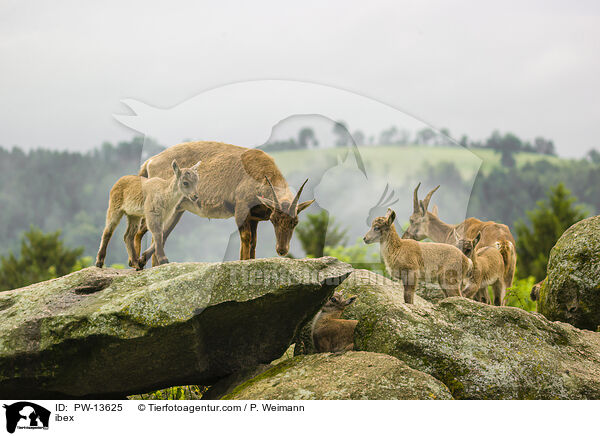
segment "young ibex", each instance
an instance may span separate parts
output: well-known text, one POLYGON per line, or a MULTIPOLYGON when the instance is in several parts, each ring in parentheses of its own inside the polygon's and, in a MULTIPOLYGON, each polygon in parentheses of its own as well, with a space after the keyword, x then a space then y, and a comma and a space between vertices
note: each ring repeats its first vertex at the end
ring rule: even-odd
POLYGON ((109 204, 106 217, 106 223, 96 261, 96 266, 101 268, 104 264, 108 242, 124 214, 128 219, 128 226, 124 237, 129 259, 129 266, 141 269, 139 261, 139 251, 134 244, 134 238, 143 217, 152 234, 158 258, 160 264, 169 262, 164 253, 163 224, 171 216, 183 198, 187 198, 191 201, 197 201, 198 169, 200 161, 190 168, 180 169, 175 159, 172 163, 173 175, 168 181, 157 177, 148 179, 144 177, 131 175, 122 177, 115 183, 110 192, 109 204))
POLYGON ((494 304, 500 306, 504 304, 504 299, 506 288, 504 274, 505 270, 504 259, 506 252, 509 248, 507 241, 496 242, 495 246, 488 246, 476 248, 481 240, 481 232, 473 239, 462 238, 456 244, 466 256, 470 258, 473 264, 473 269, 469 284, 463 291, 464 297, 473 298, 476 294, 483 295, 487 298, 482 302, 487 302, 488 285, 491 285, 494 293, 494 304))
POLYGON ((339 292, 335 292, 334 294, 315 317, 312 326, 312 336, 314 345, 317 352, 341 352, 353 350, 354 338, 354 330, 359 321, 353 320, 340 319, 344 309, 355 301, 356 297, 354 296, 344 300, 343 295, 339 292))
POLYGON ((473 239, 477 234, 481 232, 480 246, 495 246, 496 242, 501 243, 508 248, 503 253, 503 259, 505 268, 504 277, 504 282, 507 287, 511 287, 515 271, 517 258, 515 241, 508 226, 491 221, 484 222, 474 218, 469 218, 456 225, 451 225, 444 222, 439 218, 436 209, 433 213, 427 211, 432 194, 440 187, 438 186, 428 193, 424 200, 419 201, 418 196, 419 183, 414 191, 413 206, 413 213, 410 217, 409 227, 401 237, 421 240, 427 237, 436 242, 455 244, 454 231, 461 237, 473 239))
POLYGON ((424 243, 408 239, 401 239, 393 225, 396 215, 393 210, 388 209, 386 216, 375 218, 370 229, 363 239, 368 244, 380 242, 380 250, 386 269, 392 278, 396 280, 401 279, 404 286, 404 298, 406 303, 413 304, 415 291, 419 278, 432 279, 438 282, 447 296, 460 296, 463 285, 467 283, 472 269, 472 261, 465 256, 459 249, 452 245, 439 243, 424 243))

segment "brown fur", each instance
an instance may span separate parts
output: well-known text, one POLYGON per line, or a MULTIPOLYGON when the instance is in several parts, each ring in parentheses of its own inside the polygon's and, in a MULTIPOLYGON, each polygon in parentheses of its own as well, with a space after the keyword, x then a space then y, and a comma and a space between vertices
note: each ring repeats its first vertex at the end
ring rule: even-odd
POLYGON ((508 226, 491 221, 484 222, 474 218, 469 218, 456 225, 445 224, 438 216, 436 207, 435 213, 427 211, 431 197, 438 187, 428 193, 424 200, 418 201, 418 192, 419 184, 414 191, 413 206, 413 213, 410 218, 410 224, 402 237, 418 240, 429 238, 436 242, 456 244, 455 233, 460 238, 474 239, 481 232, 479 247, 494 246, 496 242, 503 243, 503 259, 505 267, 504 274, 504 282, 508 288, 512 286, 517 260, 515 241, 508 226))
POLYGON ((495 246, 488 246, 477 248, 482 234, 478 234, 474 239, 460 239, 457 244, 464 254, 472 260, 473 264, 473 270, 469 285, 463 291, 464 296, 471 298, 478 294, 488 294, 488 286, 491 285, 494 293, 494 304, 500 306, 504 304, 504 300, 506 288, 504 280, 504 262, 502 254, 503 244, 497 242, 495 246))
POLYGON ((317 352, 341 352, 353 350, 354 342, 354 331, 359 321, 354 320, 340 319, 343 311, 347 306, 353 303, 356 297, 351 297, 345 301, 341 293, 336 292, 315 317, 312 328, 313 343, 317 352))
MULTIPOLYGON (((217 142, 200 141, 178 144, 147 160, 140 169, 140 176, 163 177, 168 173, 168 165, 174 158, 183 165, 189 165, 199 160, 203 162, 198 172, 199 176, 198 193, 200 199, 196 202, 184 200, 165 230, 165 238, 169 234, 185 210, 189 211, 202 217, 215 218, 224 218, 235 217, 241 240, 240 259, 253 259, 255 255, 258 222, 268 220, 273 224, 277 241, 276 252, 282 256, 288 253, 289 245, 294 229, 298 222, 298 213, 310 206, 314 200, 300 203, 291 210, 295 197, 273 159, 263 151, 217 142), (277 196, 275 197, 268 181, 272 184, 277 196)), ((136 244, 140 244, 146 229, 142 226, 136 237, 136 244)), ((144 259, 153 253, 151 248, 144 253, 144 259)))
POLYGON ((389 209, 385 217, 379 217, 374 220, 370 229, 363 239, 367 244, 380 242, 380 251, 387 270, 393 279, 397 280, 401 279, 404 286, 404 297, 406 303, 413 304, 415 290, 420 277, 438 282, 447 296, 460 296, 464 284, 471 273, 472 263, 459 249, 451 245, 439 243, 424 243, 408 239, 401 239, 394 226, 395 212, 389 209))
POLYGON ((121 177, 111 189, 106 219, 106 223, 96 261, 96 266, 102 268, 108 244, 115 229, 124 214, 128 219, 128 227, 124 237, 129 259, 129 265, 140 270, 139 249, 133 240, 143 217, 152 233, 159 264, 168 262, 164 252, 163 224, 173 213, 183 198, 197 199, 197 187, 198 179, 197 170, 199 162, 191 168, 180 169, 176 162, 172 161, 171 167, 174 174, 167 180, 157 177, 149 178, 133 175, 121 177))

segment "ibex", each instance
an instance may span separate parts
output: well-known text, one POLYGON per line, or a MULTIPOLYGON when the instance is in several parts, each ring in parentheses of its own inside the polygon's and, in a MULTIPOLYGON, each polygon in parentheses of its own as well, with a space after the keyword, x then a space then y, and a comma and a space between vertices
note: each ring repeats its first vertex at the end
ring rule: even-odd
POLYGON ((473 264, 473 269, 469 285, 462 291, 465 297, 471 298, 478 294, 483 294, 487 298, 487 290, 489 285, 491 285, 494 293, 494 304, 498 306, 503 305, 506 288, 504 280, 505 269, 503 260, 509 247, 507 241, 497 242, 495 246, 488 246, 476 248, 481 238, 481 232, 473 239, 462 238, 457 242, 457 246, 466 256, 470 258, 473 264))
POLYGON ((530 297, 532 301, 535 301, 539 300, 540 296, 540 292, 541 288, 544 284, 547 278, 546 276, 544 279, 537 283, 533 285, 533 286, 530 293, 530 297))
POLYGON ((503 243, 507 248, 503 253, 503 259, 505 267, 504 276, 504 282, 507 287, 512 286, 516 265, 516 258, 515 241, 508 226, 491 221, 484 222, 474 218, 469 218, 456 225, 445 224, 438 216, 436 210, 434 214, 427 210, 432 194, 440 187, 439 185, 427 194, 424 200, 419 201, 418 196, 419 183, 414 191, 413 202, 413 213, 409 220, 409 226, 402 237, 418 240, 429 238, 436 242, 456 244, 455 233, 461 238, 473 239, 480 232, 481 238, 478 244, 479 248, 486 246, 495 246, 496 242, 503 243))
POLYGON ((425 243, 408 239, 401 239, 398 234, 393 223, 397 214, 389 208, 385 217, 374 218, 370 229, 363 239, 368 244, 379 242, 381 255, 387 270, 391 277, 396 280, 402 279, 404 287, 404 298, 406 303, 413 304, 415 291, 419 278, 432 279, 438 282, 447 296, 460 296, 463 285, 467 283, 472 269, 472 261, 465 256, 459 249, 452 245, 439 243, 425 243))
MULTIPOLYGON (((289 245, 294 229, 298 222, 298 214, 312 204, 314 200, 299 202, 300 195, 307 181, 301 186, 296 195, 292 193, 285 179, 271 157, 263 151, 217 142, 200 141, 183 143, 171 147, 144 162, 138 175, 150 177, 165 177, 169 171, 169 163, 174 159, 184 165, 190 165, 200 160, 204 163, 199 169, 198 201, 183 200, 172 218, 165 226, 165 240, 186 210, 202 217, 215 218, 226 218, 234 216, 241 240, 240 259, 255 259, 258 221, 270 220, 274 227, 276 239, 276 252, 283 257, 289 252, 289 245)), ((135 245, 139 247, 146 228, 143 224, 136 236, 135 245)), ((151 246, 139 259, 142 264, 154 253, 151 246)))
POLYGON ((104 264, 108 244, 115 229, 124 214, 128 219, 128 226, 124 237, 129 259, 129 266, 140 269, 139 258, 139 250, 134 245, 134 238, 143 217, 152 234, 159 264, 168 263, 164 250, 163 225, 166 219, 171 216, 182 199, 186 198, 190 201, 197 201, 198 197, 197 193, 199 161, 190 168, 180 169, 177 163, 174 159, 171 165, 173 174, 168 181, 158 177, 148 178, 130 175, 122 177, 115 183, 110 192, 109 204, 106 216, 106 223, 96 261, 96 266, 101 268, 104 264))
POLYGON ((353 320, 340 319, 344 309, 355 301, 355 295, 345 300, 340 292, 335 292, 334 294, 315 317, 312 326, 312 336, 314 345, 317 352, 340 352, 353 350, 354 340, 354 331, 359 321, 353 320))

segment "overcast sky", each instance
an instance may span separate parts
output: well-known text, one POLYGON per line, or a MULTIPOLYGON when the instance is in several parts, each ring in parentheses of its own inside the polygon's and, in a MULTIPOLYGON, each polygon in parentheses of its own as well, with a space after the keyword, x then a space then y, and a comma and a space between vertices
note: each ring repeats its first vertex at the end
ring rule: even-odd
POLYGON ((43 147, 86 151, 105 140, 114 141, 131 138, 136 133, 113 119, 113 114, 129 113, 120 101, 128 97, 163 109, 177 105, 207 90, 235 82, 260 79, 299 80, 334 86, 386 103, 438 128, 447 126, 457 139, 463 132, 476 139, 486 138, 493 129, 508 130, 528 140, 540 135, 553 139, 561 156, 581 156, 592 147, 600 147, 600 1, 485 2, 481 1, 317 1, 289 2, 275 1, 153 2, 13 1, 0 2, 0 144, 4 146, 43 147))

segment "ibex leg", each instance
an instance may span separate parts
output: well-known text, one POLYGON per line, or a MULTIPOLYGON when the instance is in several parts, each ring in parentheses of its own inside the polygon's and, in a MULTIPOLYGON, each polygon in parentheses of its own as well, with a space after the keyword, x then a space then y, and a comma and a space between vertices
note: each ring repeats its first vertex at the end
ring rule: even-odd
POLYGON ((255 259, 256 257, 255 250, 256 252, 257 236, 257 231, 258 221, 256 220, 251 220, 249 224, 250 224, 251 237, 250 246, 250 259, 255 259))
POLYGON ((494 296, 494 305, 499 306, 500 306, 504 305, 505 289, 503 283, 499 280, 491 286, 493 290, 494 296))
POLYGON ((238 229, 240 237, 240 260, 250 259, 250 247, 252 238, 252 234, 250 222, 250 212, 248 208, 240 207, 236 207, 235 214, 235 219, 238 229))
POLYGON ((403 284, 404 290, 404 297, 405 303, 410 304, 414 304, 414 300, 415 290, 418 284, 418 274, 413 271, 402 271, 401 276, 403 284))
POLYGON ((105 228, 103 232, 101 243, 98 253, 97 252, 96 265, 97 267, 102 268, 104 264, 108 244, 123 214, 122 212, 113 211, 109 205, 109 210, 107 211, 107 215, 105 228))
POLYGON ((140 270, 138 262, 139 255, 139 251, 136 251, 134 238, 139 227, 140 219, 139 217, 132 216, 128 216, 128 226, 124 236, 124 240, 128 254, 128 263, 130 267, 134 267, 140 270))
MULTIPOLYGON (((163 243, 164 243, 181 218, 184 212, 183 210, 176 210, 173 215, 169 218, 164 227, 163 236, 163 243)), ((140 260, 139 262, 142 269, 144 267, 149 257, 152 256, 152 265, 154 266, 158 265, 158 261, 155 255, 155 245, 154 240, 151 246, 140 256, 140 260)))
POLYGON ((147 217, 147 225, 152 235, 156 252, 156 256, 158 260, 158 264, 164 264, 169 262, 165 254, 164 248, 163 226, 160 217, 153 216, 151 215, 147 217))

